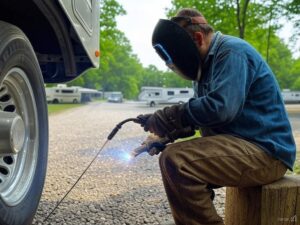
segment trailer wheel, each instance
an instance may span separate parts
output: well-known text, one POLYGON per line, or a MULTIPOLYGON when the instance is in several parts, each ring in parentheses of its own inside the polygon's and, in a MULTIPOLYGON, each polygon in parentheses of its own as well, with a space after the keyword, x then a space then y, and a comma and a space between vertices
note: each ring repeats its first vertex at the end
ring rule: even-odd
POLYGON ((150 107, 155 107, 155 105, 156 105, 154 101, 151 101, 150 103, 150 107))
POLYGON ((54 104, 58 104, 59 102, 59 100, 57 99, 55 99, 51 102, 54 104))
POLYGON ((31 224, 39 203, 43 188, 47 164, 48 138, 48 125, 47 108, 44 85, 39 65, 32 47, 30 43, 22 31, 16 27, 7 23, 0 21, 0 146, 0 225, 27 225, 31 224))
POLYGON ((77 104, 78 102, 77 98, 76 100, 75 98, 73 101, 73 104, 77 104))

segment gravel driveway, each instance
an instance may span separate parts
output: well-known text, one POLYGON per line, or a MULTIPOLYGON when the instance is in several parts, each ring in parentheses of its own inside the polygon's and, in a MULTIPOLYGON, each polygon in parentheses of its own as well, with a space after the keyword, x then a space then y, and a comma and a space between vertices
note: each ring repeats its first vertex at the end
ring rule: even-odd
MULTIPOLYGON (((33 224, 65 224, 80 225, 85 224, 122 225, 159 224, 172 219, 171 214, 161 180, 157 156, 151 157, 146 154, 140 156, 131 161, 127 161, 122 158, 123 153, 139 146, 147 135, 139 125, 131 123, 125 125, 107 146, 78 184, 47 222, 43 223, 42 221, 75 182, 93 158, 114 126, 124 119, 144 113, 149 113, 157 109, 149 108, 141 104, 131 103, 116 104, 112 103, 94 103, 51 116, 49 120, 50 128, 50 141, 47 177, 41 201, 33 224)), ((224 189, 217 189, 215 204, 220 214, 224 214, 224 189)))

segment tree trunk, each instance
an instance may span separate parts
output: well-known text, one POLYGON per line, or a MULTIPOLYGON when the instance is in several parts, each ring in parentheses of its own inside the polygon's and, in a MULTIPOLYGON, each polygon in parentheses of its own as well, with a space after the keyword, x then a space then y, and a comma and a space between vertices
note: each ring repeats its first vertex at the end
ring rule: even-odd
POLYGON ((227 225, 297 225, 300 220, 300 176, 286 176, 278 181, 271 184, 260 187, 246 188, 227 188, 226 193, 225 223, 227 225))
POLYGON ((226 189, 225 224, 228 225, 260 225, 261 190, 261 187, 243 188, 236 188, 230 187, 226 189))
POLYGON ((267 185, 263 186, 262 190, 261 223, 263 225, 276 225, 280 224, 289 225, 297 225, 300 220, 300 176, 285 176, 284 178, 272 184, 267 185))

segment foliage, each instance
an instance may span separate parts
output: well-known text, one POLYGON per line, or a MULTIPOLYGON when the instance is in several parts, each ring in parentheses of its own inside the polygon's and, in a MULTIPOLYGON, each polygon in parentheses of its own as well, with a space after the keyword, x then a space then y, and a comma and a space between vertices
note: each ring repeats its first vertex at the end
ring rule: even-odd
POLYGON ((300 58, 298 59, 293 61, 293 64, 290 71, 290 76, 293 77, 294 82, 292 86, 291 85, 292 89, 296 90, 300 90, 300 75, 299 77, 300 71, 300 58))
POLYGON ((249 0, 243 0, 239 1, 233 0, 207 0, 203 1, 193 0, 172 0, 172 7, 167 10, 167 15, 170 17, 175 15, 178 10, 182 8, 186 8, 190 7, 195 8, 202 12, 208 21, 215 29, 227 34, 243 38, 247 36, 246 27, 252 32, 258 28, 263 26, 269 18, 266 18, 267 10, 264 6, 263 9, 259 3, 253 3, 249 4, 249 0))
MULTIPOLYGON (((208 21, 215 29, 227 34, 243 38, 253 45, 266 59, 277 77, 281 88, 287 88, 300 89, 300 59, 293 59, 291 52, 286 45, 276 34, 280 26, 279 19, 283 16, 288 16, 290 20, 295 20, 295 27, 300 27, 299 22, 299 0, 268 0, 264 1, 242 0, 205 0, 201 1, 195 0, 172 0, 172 5, 166 12, 168 17, 174 16, 179 9, 192 6, 203 12, 208 21)), ((91 70, 84 75, 71 82, 71 85, 81 86, 106 91, 122 91, 126 98, 136 98, 142 86, 188 87, 191 87, 191 82, 185 80, 176 75, 171 71, 161 71, 153 65, 144 68, 137 57, 133 52, 129 41, 126 37, 124 33, 117 29, 116 17, 127 14, 122 6, 115 0, 100 0, 100 9, 101 13, 100 18, 100 47, 101 51, 100 68, 91 70)))
POLYGON ((100 45, 101 53, 100 68, 98 69, 91 70, 84 75, 71 82, 70 85, 85 86, 83 87, 94 88, 104 91, 120 91, 124 94, 125 98, 136 98, 142 86, 150 86, 183 87, 190 86, 190 82, 186 82, 173 73, 160 71, 154 66, 143 68, 137 56, 133 54, 131 46, 129 41, 126 37, 124 33, 117 29, 116 17, 123 15, 126 13, 122 6, 115 0, 100 0, 100 13, 101 11, 100 20, 100 45))
POLYGON ((145 68, 142 74, 143 79, 141 81, 140 85, 143 86, 151 86, 170 87, 191 87, 192 82, 183 79, 171 71, 167 71, 165 72, 158 70, 154 65, 150 65, 146 68, 145 68))
MULTIPOLYGON (((258 1, 244 0, 206 0, 202 1, 192 0, 172 0, 172 6, 167 11, 167 16, 169 17, 174 16, 179 9, 192 7, 197 9, 202 12, 208 21, 215 29, 220 31, 225 34, 236 36, 243 38, 255 47, 268 62, 277 78, 281 88, 290 88, 300 76, 300 68, 294 67, 293 58, 290 50, 276 34, 276 33, 281 27, 279 20, 281 18, 288 15, 288 9, 294 12, 294 14, 299 13, 299 0, 289 0, 285 1, 277 0, 258 1), (289 3, 287 8, 287 2, 289 3)), ((292 18, 296 18, 295 15, 289 17, 292 18)))
POLYGON ((294 169, 293 167, 294 173, 295 174, 299 175, 300 173, 300 166, 299 161, 296 161, 295 164, 294 169))
POLYGON ((294 20, 294 27, 299 29, 297 34, 299 34, 300 26, 300 0, 293 0, 286 4, 286 6, 287 14, 289 18, 290 19, 294 20))

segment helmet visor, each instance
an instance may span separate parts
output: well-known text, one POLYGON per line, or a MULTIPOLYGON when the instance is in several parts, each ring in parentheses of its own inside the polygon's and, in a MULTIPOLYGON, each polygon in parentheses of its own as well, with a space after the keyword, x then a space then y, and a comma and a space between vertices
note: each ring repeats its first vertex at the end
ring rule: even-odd
POLYGON ((183 78, 189 80, 191 80, 192 79, 184 75, 180 69, 175 65, 171 57, 161 44, 157 44, 153 46, 157 53, 165 62, 167 67, 177 74, 181 76, 183 78))
POLYGON ((156 26, 153 33, 152 38, 152 43, 154 48, 158 54, 165 62, 168 67, 175 72, 180 75, 185 79, 192 80, 196 80, 200 79, 199 75, 199 71, 201 71, 201 63, 200 54, 196 45, 190 35, 180 26, 176 23, 169 20, 165 20, 161 19, 156 26))

